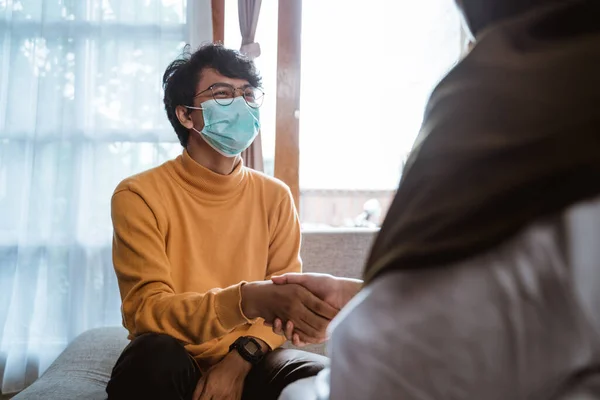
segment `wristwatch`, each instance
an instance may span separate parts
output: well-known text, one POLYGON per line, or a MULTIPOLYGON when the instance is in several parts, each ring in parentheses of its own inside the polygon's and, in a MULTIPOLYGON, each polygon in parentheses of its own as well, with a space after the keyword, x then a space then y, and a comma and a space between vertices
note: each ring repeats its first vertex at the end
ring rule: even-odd
POLYGON ((262 349, 258 341, 251 337, 242 336, 237 339, 230 347, 230 352, 235 349, 240 355, 244 359, 254 365, 261 361, 265 354, 262 349))

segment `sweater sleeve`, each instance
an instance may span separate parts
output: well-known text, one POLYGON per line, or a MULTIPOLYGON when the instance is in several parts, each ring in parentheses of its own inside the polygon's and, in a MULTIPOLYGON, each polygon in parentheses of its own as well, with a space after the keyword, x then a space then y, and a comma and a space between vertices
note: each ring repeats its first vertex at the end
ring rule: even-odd
POLYGON ((112 200, 112 218, 114 231, 113 246, 113 260, 122 299, 123 323, 133 337, 149 332, 165 333, 185 343, 202 343, 229 333, 238 326, 249 323, 241 310, 241 287, 244 282, 222 289, 214 289, 204 293, 189 292, 176 294, 171 277, 171 267, 166 252, 165 238, 159 229, 157 219, 153 211, 140 195, 124 188, 114 194, 112 200))
MULTIPOLYGON (((299 220, 292 195, 288 188, 273 217, 271 223, 272 227, 266 280, 269 280, 272 276, 285 274, 291 272, 302 272, 302 265, 300 256, 301 236, 301 229, 299 220)), ((256 337, 261 339, 273 349, 280 347, 286 341, 285 337, 277 335, 272 332, 272 328, 264 325, 264 320, 260 319, 248 330, 248 335, 256 337)))

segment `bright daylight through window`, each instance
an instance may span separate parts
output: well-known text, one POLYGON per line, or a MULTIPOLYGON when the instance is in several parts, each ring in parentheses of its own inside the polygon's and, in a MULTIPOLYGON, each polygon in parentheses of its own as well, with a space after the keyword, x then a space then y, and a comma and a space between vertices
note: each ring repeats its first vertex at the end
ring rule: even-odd
POLYGON ((400 179, 403 163, 419 130, 426 102, 433 87, 458 60, 461 50, 461 30, 459 18, 452 0, 391 1, 385 0, 357 1, 332 0, 320 2, 303 1, 301 110, 300 131, 300 161, 301 213, 304 226, 362 226, 376 224, 382 219, 400 179), (367 211, 374 214, 369 223, 360 216, 367 201, 367 211))

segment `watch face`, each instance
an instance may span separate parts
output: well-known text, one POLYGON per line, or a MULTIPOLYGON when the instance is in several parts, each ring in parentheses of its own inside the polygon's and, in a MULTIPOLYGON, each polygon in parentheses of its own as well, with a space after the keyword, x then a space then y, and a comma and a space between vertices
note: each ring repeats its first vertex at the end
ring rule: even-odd
POLYGON ((248 343, 245 343, 244 347, 247 352, 253 355, 257 353, 260 349, 254 342, 250 341, 246 342, 248 343))

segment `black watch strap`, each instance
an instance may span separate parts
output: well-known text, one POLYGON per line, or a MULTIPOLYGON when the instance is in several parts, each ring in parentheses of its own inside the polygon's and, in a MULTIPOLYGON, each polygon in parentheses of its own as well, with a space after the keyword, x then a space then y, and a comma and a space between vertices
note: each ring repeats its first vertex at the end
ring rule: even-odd
POLYGON ((240 355, 244 359, 254 365, 261 361, 264 356, 264 353, 260 344, 257 340, 251 337, 244 336, 239 338, 231 345, 229 350, 231 351, 235 349, 240 355))

